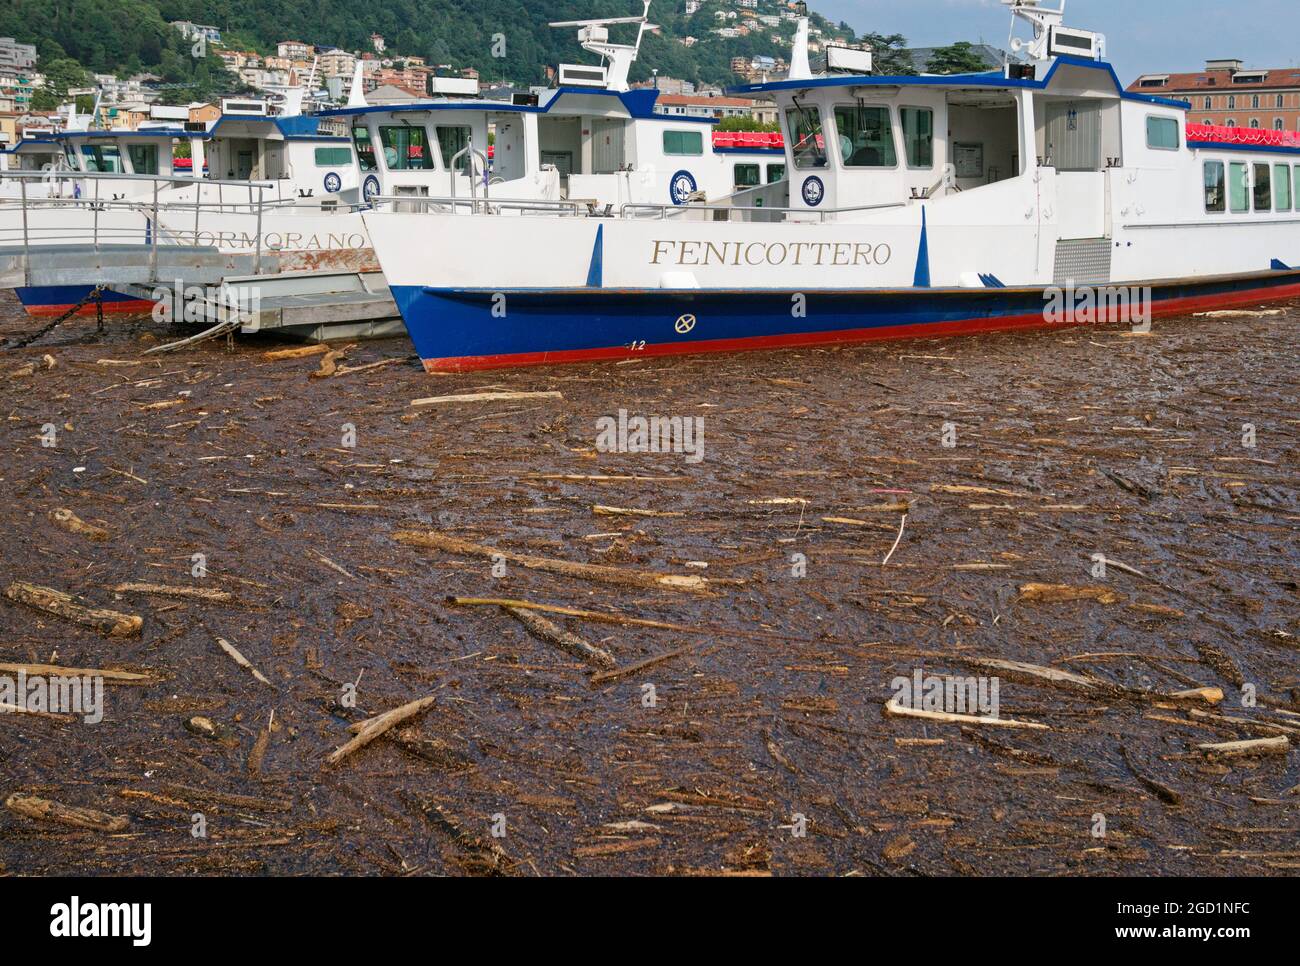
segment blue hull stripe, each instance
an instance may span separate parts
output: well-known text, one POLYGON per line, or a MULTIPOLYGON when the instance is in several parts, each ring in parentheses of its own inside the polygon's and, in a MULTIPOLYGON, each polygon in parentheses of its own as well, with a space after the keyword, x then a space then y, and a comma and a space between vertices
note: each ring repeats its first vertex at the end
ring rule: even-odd
MULTIPOLYGON (((392 291, 420 357, 426 360, 574 352, 670 343, 689 353, 691 343, 786 338, 878 328, 914 328, 922 337, 928 327, 970 322, 969 330, 978 330, 980 321, 1013 320, 1015 325, 1050 325, 1043 312, 1048 302, 1043 289, 1005 288, 806 292, 806 313, 797 313, 795 293, 781 291, 657 290, 581 289, 504 291, 435 289, 418 286, 393 286, 392 291), (684 332, 686 316, 694 316, 694 323, 684 332)), ((1234 293, 1257 293, 1269 298, 1269 290, 1300 287, 1300 272, 1161 284, 1151 292, 1156 313, 1162 302, 1233 297, 1234 293)))

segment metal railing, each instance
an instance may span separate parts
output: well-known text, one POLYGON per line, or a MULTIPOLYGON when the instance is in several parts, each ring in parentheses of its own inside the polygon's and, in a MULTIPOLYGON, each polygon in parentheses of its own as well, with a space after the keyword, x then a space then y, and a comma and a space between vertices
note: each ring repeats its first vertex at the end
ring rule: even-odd
POLYGON ((458 198, 454 196, 436 197, 420 195, 379 195, 371 198, 371 205, 377 207, 381 205, 406 206, 406 212, 426 213, 460 214, 463 210, 473 214, 498 214, 502 211, 534 212, 559 215, 580 216, 590 213, 592 207, 582 202, 562 200, 483 198, 458 198))
MULTIPOLYGON (((647 216, 661 220, 701 212, 727 213, 728 217, 713 219, 719 221, 732 221, 731 214, 738 213, 757 216, 766 215, 784 215, 816 216, 818 223, 825 223, 829 216, 858 212, 883 210, 908 207, 907 202, 822 209, 782 207, 754 207, 717 204, 688 203, 683 205, 634 203, 624 204, 620 209, 620 218, 642 218, 647 216)), ((752 218, 740 218, 741 222, 756 220, 752 218)), ((770 220, 785 220, 784 217, 770 220)))
MULTIPOLYGON (((20 188, 21 230, 26 282, 30 285, 32 245, 43 241, 61 244, 71 241, 89 242, 97 254, 102 244, 130 240, 138 235, 135 229, 101 228, 101 216, 115 209, 145 215, 144 241, 149 247, 150 277, 157 279, 158 251, 164 231, 160 219, 162 212, 194 212, 195 224, 193 247, 199 247, 201 215, 204 210, 215 210, 222 213, 241 213, 241 208, 256 219, 255 263, 257 272, 261 273, 264 212, 269 206, 264 193, 276 186, 267 182, 235 181, 172 175, 144 175, 59 171, 37 172, 6 172, 0 172, 0 180, 17 180, 20 188), (44 210, 86 210, 92 215, 88 239, 82 226, 73 227, 71 235, 54 234, 60 229, 35 228, 38 237, 34 238, 31 213, 44 210), (54 182, 74 182, 74 197, 30 197, 26 186, 33 181, 54 182), (138 184, 148 188, 143 195, 102 198, 101 184, 107 182, 138 184), (159 196, 163 187, 194 187, 194 201, 166 201, 159 196), (226 187, 248 191, 248 202, 227 203, 223 196, 226 187), (203 188, 214 186, 218 189, 218 201, 203 202, 203 188), (89 196, 84 195, 83 185, 94 187, 89 196)), ((180 245, 181 233, 171 231, 172 245, 180 245)), ((0 201, 0 215, 13 204, 0 201)), ((6 229, 0 220, 0 242, 6 229)))

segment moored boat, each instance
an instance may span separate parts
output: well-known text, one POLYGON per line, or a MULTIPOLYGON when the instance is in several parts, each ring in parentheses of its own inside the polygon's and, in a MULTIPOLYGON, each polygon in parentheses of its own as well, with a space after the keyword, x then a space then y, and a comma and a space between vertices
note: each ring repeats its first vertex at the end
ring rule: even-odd
POLYGON ((790 78, 736 89, 777 99, 785 137, 789 201, 779 206, 754 191, 697 205, 628 204, 609 219, 559 211, 531 217, 526 232, 515 231, 488 211, 471 214, 376 210, 363 216, 381 264, 425 367, 431 371, 869 340, 1116 321, 1147 325, 1152 317, 1300 295, 1300 149, 1282 143, 1243 143, 1188 125, 1186 102, 1126 92, 1105 57, 1105 36, 1064 26, 1064 11, 1025 0, 1003 0, 1032 36, 1012 43, 1026 58, 992 73, 911 77, 875 76, 864 51, 831 52, 824 74, 807 68, 807 21, 801 21, 790 78))

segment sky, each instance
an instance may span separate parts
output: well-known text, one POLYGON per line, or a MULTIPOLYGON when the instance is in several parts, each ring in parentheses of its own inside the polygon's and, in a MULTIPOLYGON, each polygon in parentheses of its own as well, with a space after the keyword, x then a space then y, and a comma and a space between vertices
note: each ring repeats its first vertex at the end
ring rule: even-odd
MULTIPOLYGON (((1067 0, 1064 25, 1101 32, 1107 37, 1107 56, 1126 85, 1143 74, 1200 71, 1207 59, 1238 58, 1251 67, 1276 68, 1300 66, 1300 40, 1295 29, 1297 0, 1067 0)), ((902 33, 914 47, 942 46, 959 40, 984 41, 1005 49, 1011 18, 1010 10, 997 0, 810 0, 810 8, 836 22, 845 21, 858 32, 902 33)), ((1044 1, 1044 6, 1058 7, 1056 0, 1044 1)), ((1022 26, 1020 36, 1027 36, 1028 25, 1022 26)))

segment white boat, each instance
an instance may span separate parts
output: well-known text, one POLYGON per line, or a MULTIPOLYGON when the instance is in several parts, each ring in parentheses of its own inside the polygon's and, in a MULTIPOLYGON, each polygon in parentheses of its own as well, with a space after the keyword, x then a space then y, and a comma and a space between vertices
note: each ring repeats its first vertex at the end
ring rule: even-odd
POLYGON ((1300 149, 1279 144, 1245 144, 1187 124, 1187 103, 1126 92, 1105 57, 1105 36, 1064 25, 1064 12, 1029 0, 1003 0, 1012 14, 1013 47, 1026 59, 990 73, 910 77, 876 76, 865 52, 831 50, 823 74, 808 69, 806 17, 800 21, 790 78, 737 89, 778 100, 791 178, 787 205, 758 207, 749 192, 709 204, 629 204, 613 219, 562 211, 533 217, 521 233, 490 213, 412 213, 387 205, 364 216, 375 250, 413 341, 429 371, 841 342, 1125 320, 1145 325, 1152 316, 1300 296, 1300 149))
MULTIPOLYGON (((740 171, 759 167, 784 192, 784 172, 778 152, 759 144, 713 148, 713 120, 656 114, 657 89, 631 89, 627 78, 648 25, 649 0, 641 17, 554 24, 578 29, 581 44, 606 59, 603 67, 562 66, 560 88, 506 102, 442 95, 423 102, 384 106, 366 105, 358 67, 349 106, 307 115, 274 114, 263 100, 226 100, 222 117, 212 129, 145 128, 135 131, 75 130, 56 136, 64 161, 46 182, 67 203, 46 205, 23 214, 16 205, 0 206, 0 246, 128 244, 151 240, 156 227, 159 244, 207 247, 232 255, 274 254, 279 271, 366 272, 378 269, 361 214, 376 197, 410 198, 442 210, 483 207, 503 215, 535 212, 549 205, 603 212, 628 203, 681 203, 730 195, 740 171), (635 45, 609 44, 607 27, 616 24, 638 25, 635 45), (177 166, 181 144, 189 148, 189 168, 177 166), (247 191, 229 184, 247 181, 247 191)), ((85 285, 19 288, 22 303, 34 314, 61 314, 86 295, 85 285)), ((150 307, 137 299, 109 292, 104 295, 108 311, 136 312, 150 307)))

